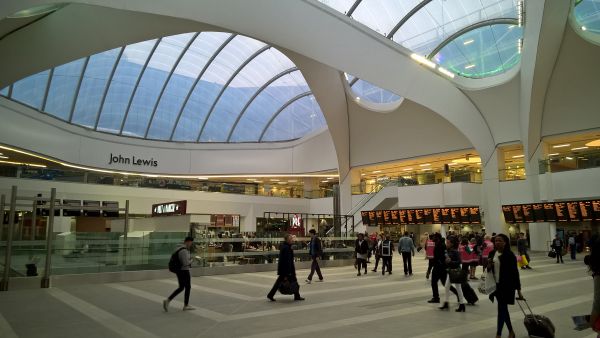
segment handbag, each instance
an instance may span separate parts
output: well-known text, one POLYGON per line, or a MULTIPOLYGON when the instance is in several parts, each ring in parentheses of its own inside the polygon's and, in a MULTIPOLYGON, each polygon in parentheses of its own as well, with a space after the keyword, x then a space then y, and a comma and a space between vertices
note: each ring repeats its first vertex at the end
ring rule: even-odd
POLYGON ((557 255, 555 251, 554 250, 550 250, 548 253, 548 257, 552 258, 556 258, 557 255))
POLYGON ((525 255, 521 255, 523 256, 517 256, 518 258, 520 257, 521 259, 517 259, 518 263, 518 267, 520 268, 528 265, 528 262, 525 255))
POLYGON ((492 272, 488 271, 486 274, 486 278, 480 282, 478 289, 478 291, 482 294, 489 295, 495 292, 497 287, 497 285, 494 274, 492 272))
POLYGON ((299 285, 298 285, 297 281, 293 281, 285 280, 280 283, 280 284, 278 289, 281 294, 286 295, 291 295, 297 293, 299 289, 299 285))
POLYGON ((450 282, 450 283, 457 284, 461 284, 467 282, 467 272, 459 268, 455 268, 457 269, 449 269, 447 270, 450 282))

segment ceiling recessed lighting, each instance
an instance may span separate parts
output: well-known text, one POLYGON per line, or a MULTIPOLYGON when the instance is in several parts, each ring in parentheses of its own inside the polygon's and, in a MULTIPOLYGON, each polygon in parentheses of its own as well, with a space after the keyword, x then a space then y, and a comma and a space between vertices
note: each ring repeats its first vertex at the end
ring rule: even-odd
POLYGON ((383 172, 380 170, 376 170, 371 173, 377 174, 375 173, 379 173, 383 172))
POLYGON ((206 177, 197 177, 198 180, 208 180, 208 178, 206 177))
POLYGON ((423 167, 427 166, 431 166, 431 164, 429 163, 425 163, 427 164, 420 164, 419 166, 423 167))
POLYGON ((360 101, 360 97, 356 97, 356 100, 359 101, 360 101))
POLYGON ((428 171, 433 169, 430 168, 423 168, 419 170, 423 171, 428 171))
POLYGON ((295 180, 289 180, 286 182, 291 183, 295 183, 299 181, 297 180, 293 179, 295 180))
POLYGON ((514 155, 516 156, 512 156, 512 158, 522 158, 525 156, 523 155, 514 155))
POLYGON ((0 159, 9 159, 9 157, 0 155, 0 159))
POLYGON ((438 67, 438 71, 443 74, 451 78, 454 78, 455 76, 455 74, 442 67, 438 67))
POLYGON ((596 139, 598 140, 591 141, 585 144, 586 146, 595 147, 600 147, 600 139, 596 139))
POLYGON ((365 173, 361 173, 361 176, 365 176, 366 174, 365 173))
POLYGON ((586 26, 581 26, 581 28, 584 32, 585 31, 587 30, 586 26))
POLYGON ((454 162, 452 163, 448 163, 448 167, 449 166, 457 165, 459 163, 454 162))
POLYGON ((332 180, 335 178, 331 177, 328 177, 327 180, 332 180))
POLYGON ((249 181, 255 181, 255 179, 249 178, 245 180, 249 181))
POLYGON ((470 157, 465 156, 465 158, 463 158, 452 160, 453 163, 467 164, 472 163, 476 163, 481 162, 481 158, 478 156, 468 156, 470 157))
POLYGON ((552 154, 548 154, 548 156, 556 156, 560 154, 558 153, 550 153, 552 154))
POLYGON ((588 149, 588 147, 586 146, 582 146, 584 147, 578 147, 570 149, 573 151, 577 150, 581 150, 588 149))
POLYGON ((281 181, 276 183, 279 184, 284 185, 288 183, 284 181, 281 181))
POLYGON ((325 180, 319 182, 323 183, 329 183, 329 181, 325 180))
POLYGON ((468 45, 474 42, 474 39, 470 39, 468 40, 463 42, 463 45, 468 45))
POLYGON ((553 148, 561 148, 570 146, 570 144, 561 144, 557 145, 554 145, 553 148))
POLYGON ((270 179, 270 181, 274 182, 278 182, 281 180, 277 179, 270 179))
POLYGON ((573 160, 573 157, 570 157, 569 156, 565 157, 567 160, 573 160))
POLYGON ((410 171, 414 169, 412 168, 406 168, 402 170, 406 171, 410 171))
POLYGON ((471 64, 464 67, 466 69, 470 69, 475 67, 477 65, 473 64, 471 64))
POLYGON ((436 64, 430 60, 424 57, 414 53, 412 55, 411 53, 411 58, 416 61, 430 68, 434 69, 436 66, 436 64))

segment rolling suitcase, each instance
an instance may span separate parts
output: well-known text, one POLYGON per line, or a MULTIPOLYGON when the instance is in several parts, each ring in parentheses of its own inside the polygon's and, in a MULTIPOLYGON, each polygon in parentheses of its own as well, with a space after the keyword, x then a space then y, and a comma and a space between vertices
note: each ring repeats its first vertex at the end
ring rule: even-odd
POLYGON ((524 324, 527 330, 530 337, 553 338, 555 337, 555 328, 553 324, 549 318, 545 316, 541 315, 534 315, 529 305, 525 299, 517 299, 517 303, 521 309, 525 317, 524 320, 524 324), (525 303, 529 311, 529 314, 527 314, 521 304, 521 302, 525 303))
POLYGON ((466 282, 461 284, 463 295, 468 304, 473 305, 474 305, 479 299, 476 293, 472 287, 470 286, 468 282, 466 282))

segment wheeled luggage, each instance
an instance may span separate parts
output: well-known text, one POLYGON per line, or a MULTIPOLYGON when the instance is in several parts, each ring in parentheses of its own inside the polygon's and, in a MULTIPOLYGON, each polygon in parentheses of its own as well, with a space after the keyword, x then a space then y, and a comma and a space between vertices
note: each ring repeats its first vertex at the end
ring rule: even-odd
POLYGON ((476 293, 472 287, 470 286, 468 282, 465 282, 461 284, 463 295, 468 304, 473 305, 474 305, 479 299, 476 293))
POLYGON ((553 324, 549 318, 545 316, 541 315, 534 315, 529 305, 525 299, 521 299, 517 298, 517 303, 521 309, 525 317, 524 320, 524 324, 527 330, 530 337, 553 338, 555 337, 555 328, 553 324), (521 302, 525 303, 529 311, 528 315, 521 304, 521 302))

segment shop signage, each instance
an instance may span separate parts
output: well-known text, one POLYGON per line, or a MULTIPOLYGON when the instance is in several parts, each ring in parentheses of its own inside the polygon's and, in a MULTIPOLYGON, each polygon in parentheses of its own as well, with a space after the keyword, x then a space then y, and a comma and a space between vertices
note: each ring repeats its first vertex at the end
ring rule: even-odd
POLYGON ((152 207, 152 216, 159 216, 182 215, 186 215, 187 200, 182 201, 178 201, 158 204, 154 204, 152 207))
POLYGON ((108 165, 117 164, 123 164, 137 166, 141 166, 158 167, 158 161, 153 158, 145 159, 134 156, 129 157, 125 157, 120 154, 116 155, 110 153, 108 165))
POLYGON ((302 220, 301 215, 295 214, 294 214, 292 218, 292 226, 293 228, 297 227, 301 227, 302 225, 302 220))

